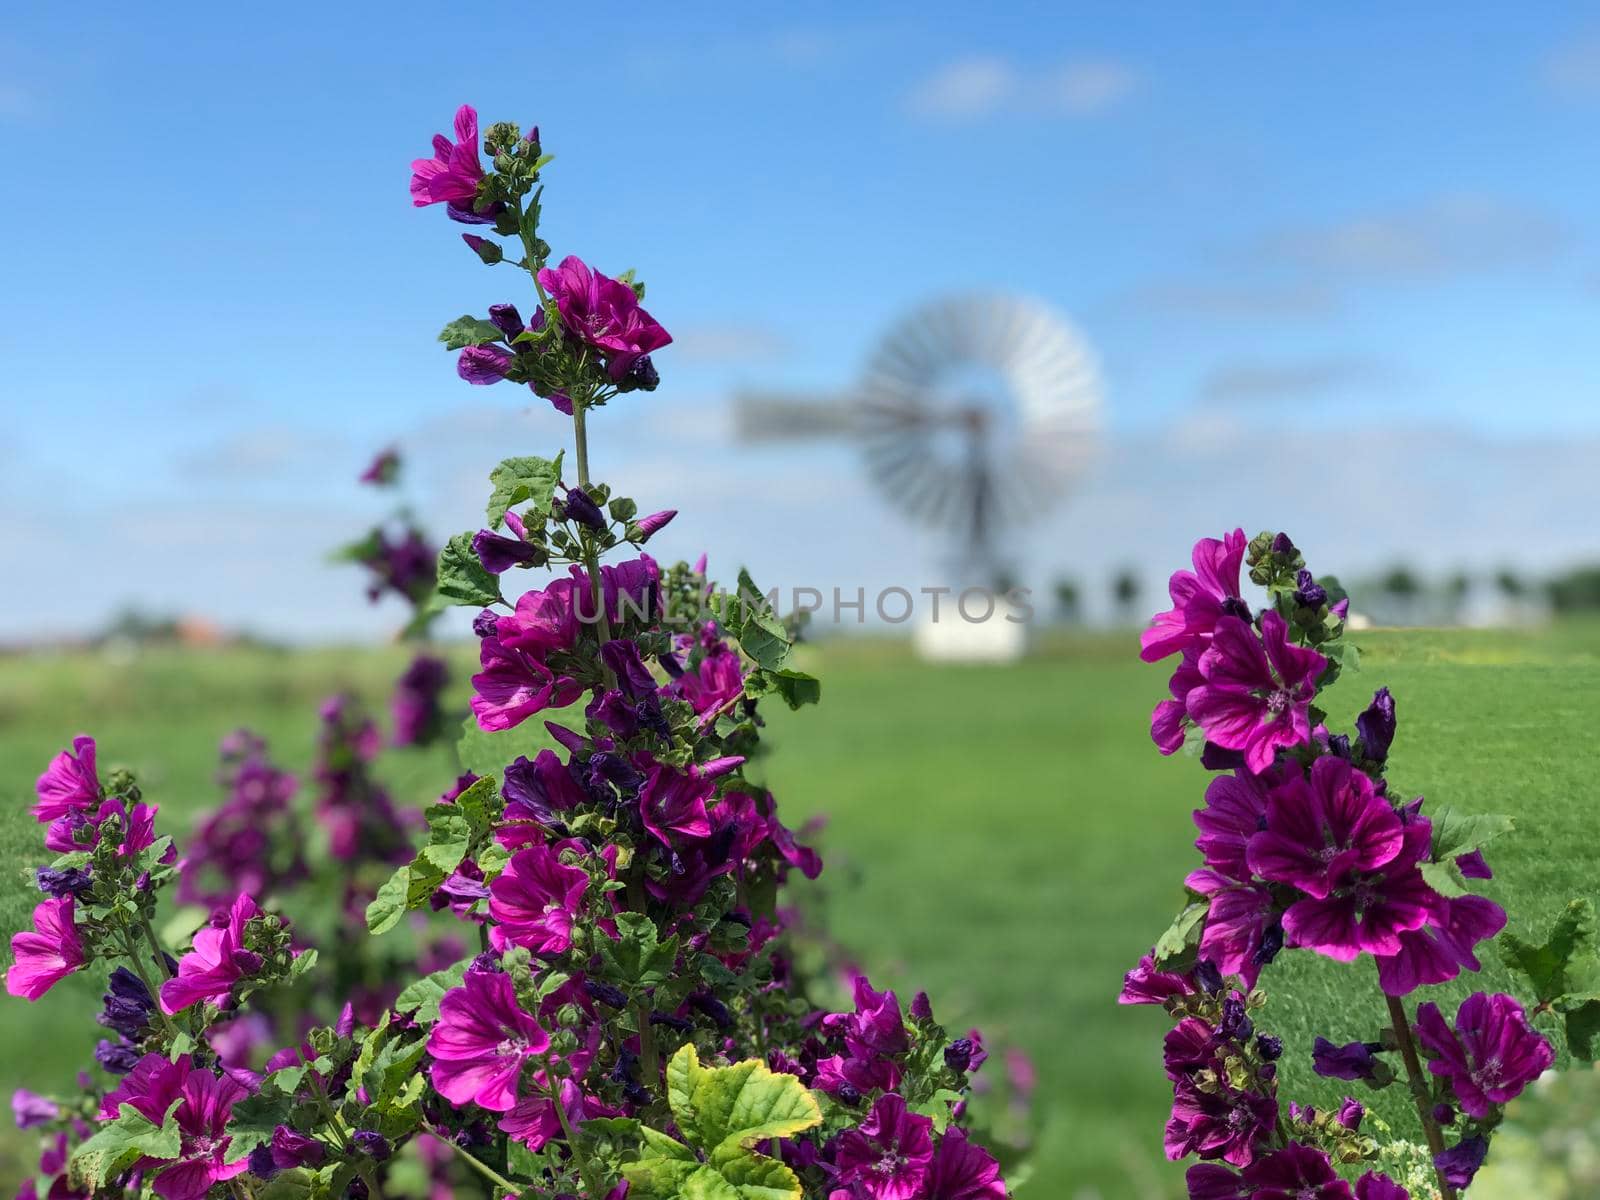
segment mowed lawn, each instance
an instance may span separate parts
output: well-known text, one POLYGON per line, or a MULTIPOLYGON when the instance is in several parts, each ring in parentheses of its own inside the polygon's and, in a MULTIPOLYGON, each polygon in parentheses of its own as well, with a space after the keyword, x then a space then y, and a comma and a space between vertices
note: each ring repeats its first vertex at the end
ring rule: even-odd
MULTIPOLYGON (((1121 974, 1164 927, 1181 901, 1181 878, 1197 861, 1188 813, 1200 800, 1206 776, 1192 759, 1163 760, 1147 741, 1148 710, 1164 693, 1165 670, 1137 663, 1130 637, 1055 638, 1041 654, 1013 668, 918 664, 896 643, 834 643, 815 650, 825 692, 820 708, 771 714, 771 755, 759 765, 791 824, 825 813, 826 899, 832 930, 880 985, 927 990, 947 1026, 980 1025, 990 1046, 1020 1045, 1037 1061, 1044 1123, 1034 1178, 1025 1193, 1041 1200, 1178 1196, 1181 1174, 1159 1156, 1167 1093, 1158 1059, 1164 1014, 1114 1005, 1121 974)), ((1491 894, 1513 912, 1513 930, 1538 932, 1568 898, 1600 895, 1600 854, 1594 838, 1600 759, 1594 727, 1600 712, 1600 633, 1590 628, 1546 634, 1375 632, 1363 635, 1364 667, 1328 696, 1334 722, 1346 728, 1373 688, 1387 682, 1402 716, 1392 775, 1396 788, 1468 809, 1519 813, 1520 833, 1493 849, 1491 894)), ((103 762, 132 765, 174 833, 213 800, 216 741, 242 724, 266 736, 284 764, 303 771, 312 756, 317 700, 344 687, 380 701, 404 656, 386 651, 158 653, 122 661, 85 657, 0 660, 0 926, 20 929, 35 899, 24 870, 40 860, 37 829, 27 815, 33 779, 49 756, 79 730, 99 737, 103 762)), ((1335 1095, 1309 1078, 1308 1047, 1314 1032, 1342 1040, 1373 1035, 1384 1010, 1369 965, 1330 971, 1303 955, 1286 955, 1262 983, 1275 994, 1293 984, 1300 1000, 1274 999, 1261 1023, 1303 1051, 1286 1063, 1285 1095, 1325 1103, 1335 1095)), ((91 1062, 96 986, 88 982, 38 1005, 0 998, 0 1089, 45 1088, 91 1062)), ((416 804, 437 795, 454 771, 447 752, 392 754, 385 769, 397 798, 416 804)), ((0 1135, 0 1185, 9 1184, 27 1144, 10 1130, 0 1135)), ((1507 983, 1492 952, 1479 985, 1507 983)))

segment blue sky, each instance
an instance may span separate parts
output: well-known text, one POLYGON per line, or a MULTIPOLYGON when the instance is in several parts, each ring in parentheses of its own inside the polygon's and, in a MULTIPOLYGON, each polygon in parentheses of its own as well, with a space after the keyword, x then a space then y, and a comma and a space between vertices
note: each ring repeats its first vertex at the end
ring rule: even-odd
POLYGON ((881 507, 846 449, 749 450, 727 436, 727 398, 736 389, 846 387, 884 327, 929 295, 1001 290, 1032 294, 1069 314, 1100 355, 1107 388, 1104 446, 1075 500, 1013 547, 1032 581, 1132 562, 1155 575, 1211 524, 1292 524, 1346 576, 1415 550, 1430 567, 1548 566, 1600 553, 1589 528, 1600 439, 1600 177, 1593 137, 1600 111, 1600 9, 1357 5, 1269 20, 1258 6, 995 6, 975 25, 971 5, 814 5, 784 13, 728 4, 605 15, 580 8, 441 11, 436 5, 115 6, 21 4, 0 33, 0 141, 15 175, 0 201, 7 287, 0 289, 0 557, 10 578, 73 579, 71 588, 11 587, 0 599, 0 639, 85 629, 127 601, 305 637, 381 636, 395 614, 363 609, 354 579, 323 567, 321 548, 358 531, 381 507, 350 479, 373 449, 396 441, 412 456, 414 494, 443 533, 472 521, 482 475, 500 454, 559 445, 561 423, 507 388, 468 389, 432 338, 446 319, 513 295, 513 272, 477 266, 441 212, 410 208, 406 167, 461 102, 541 128, 550 151, 545 236, 608 271, 637 267, 677 345, 659 356, 664 387, 602 414, 596 468, 652 506, 683 508, 665 552, 713 550, 796 584, 920 580, 939 550, 881 507))

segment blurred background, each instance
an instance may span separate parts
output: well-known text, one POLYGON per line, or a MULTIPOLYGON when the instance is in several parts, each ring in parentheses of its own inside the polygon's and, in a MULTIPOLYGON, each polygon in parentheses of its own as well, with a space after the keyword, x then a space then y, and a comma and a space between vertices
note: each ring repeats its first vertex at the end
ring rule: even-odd
MULTIPOLYGON (((82 728, 149 777, 166 814, 185 819, 212 801, 216 739, 241 723, 260 729, 292 768, 311 760, 316 700, 341 687, 381 700, 399 667, 400 602, 367 603, 357 573, 327 559, 391 506, 355 478, 379 448, 405 456, 405 498, 436 537, 475 525, 492 462, 567 444, 567 422, 524 390, 468 388, 433 338, 445 320, 518 296, 512 272, 480 266, 440 210, 411 208, 407 167, 462 102, 544 132, 546 238, 606 272, 636 268, 675 344, 656 355, 661 390, 621 398, 594 419, 594 474, 679 517, 650 547, 664 561, 710 551, 713 575, 748 565, 761 586, 867 594, 865 621, 812 621, 823 707, 774 722, 773 788, 796 816, 828 813, 829 911, 864 964, 1033 1056, 1038 1072, 1035 1194, 1088 1200, 1177 1194, 1160 1149, 1159 1022, 1111 1006, 1121 974, 1166 924, 1188 865, 1199 768, 1155 759, 1145 729, 1166 673, 1136 666, 1131 629, 1165 604, 1164 580, 1200 534, 1287 528, 1317 572, 1337 571, 1371 626, 1367 672, 1339 686, 1351 714, 1378 683, 1390 683, 1417 722, 1404 784, 1472 806, 1532 809, 1574 851, 1559 861, 1519 838, 1494 885, 1527 934, 1592 881, 1593 726, 1600 609, 1600 185, 1592 145, 1600 104, 1600 7, 1358 5, 1267 20, 1255 6, 997 6, 820 4, 786 13, 719 4, 626 13, 280 4, 261 11, 20 4, 0 29, 0 138, 14 181, 0 193, 5 286, 0 297, 0 794, 12 799, 0 913, 19 928, 36 835, 22 810, 42 763, 82 728), (981 579, 1031 592, 1025 657, 1005 665, 929 663, 870 598, 981 579)), ((0 1065, 0 1085, 41 1087, 83 1063, 95 1037, 87 988, 81 1030, 16 1000, 0 1004, 0 1032, 50 1049, 0 1065)), ((437 792, 451 765, 416 754, 390 782, 411 803, 437 792)), ((1520 1115, 1533 1148, 1544 1127, 1536 1107, 1520 1115)), ((0 1164, 27 1148, 7 1130, 0 1164)))

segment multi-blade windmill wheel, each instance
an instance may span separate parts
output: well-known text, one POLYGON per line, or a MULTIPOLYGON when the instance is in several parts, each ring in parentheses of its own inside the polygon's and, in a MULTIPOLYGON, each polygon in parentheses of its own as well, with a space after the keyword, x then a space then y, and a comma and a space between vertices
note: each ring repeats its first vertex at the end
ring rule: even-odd
POLYGON ((960 296, 937 301, 907 316, 886 335, 870 357, 861 381, 846 394, 824 401, 767 396, 743 397, 737 411, 739 433, 747 440, 782 440, 843 434, 861 441, 870 476, 884 496, 910 518, 950 534, 969 570, 995 573, 998 535, 1043 514, 1068 491, 1087 463, 1099 425, 1102 390, 1094 356, 1071 325, 1043 305, 1021 298, 960 296))
POLYGON ((1035 303, 1008 297, 941 300, 910 315, 888 333, 870 359, 859 392, 859 427, 872 480, 892 503, 912 519, 949 532, 975 564, 989 564, 997 531, 1022 525, 1058 502, 1082 469, 1097 425, 1101 394, 1097 369, 1085 343, 1065 321, 1035 303))

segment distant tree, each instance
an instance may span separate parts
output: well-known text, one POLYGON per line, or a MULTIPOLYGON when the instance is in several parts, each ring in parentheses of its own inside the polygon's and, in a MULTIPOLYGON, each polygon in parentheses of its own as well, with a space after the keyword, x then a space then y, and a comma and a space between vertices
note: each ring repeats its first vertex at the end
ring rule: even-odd
POLYGON ((1114 574, 1111 584, 1112 597, 1117 613, 1122 620, 1127 621, 1132 618, 1141 593, 1141 584, 1138 574, 1131 568, 1122 568, 1114 574))
POLYGON ((1399 565, 1390 569, 1380 580, 1380 588, 1384 593, 1401 601, 1412 601, 1421 591, 1421 585, 1416 575, 1407 566, 1399 565))
POLYGON ((1457 570, 1447 577, 1444 583, 1443 592, 1448 611, 1446 616, 1451 620, 1460 620, 1472 583, 1471 577, 1464 571, 1457 570))
POLYGON ((1600 611, 1600 564, 1575 568, 1547 582, 1546 591, 1552 608, 1558 612, 1567 613, 1600 611))
POLYGON ((1064 577, 1057 580, 1053 588, 1058 619, 1064 623, 1075 624, 1081 620, 1081 594, 1076 580, 1064 577))
POLYGON ((1521 577, 1512 568, 1502 568, 1496 572, 1494 579, 1497 588, 1506 598, 1514 600, 1519 599, 1527 593, 1527 586, 1521 577))

